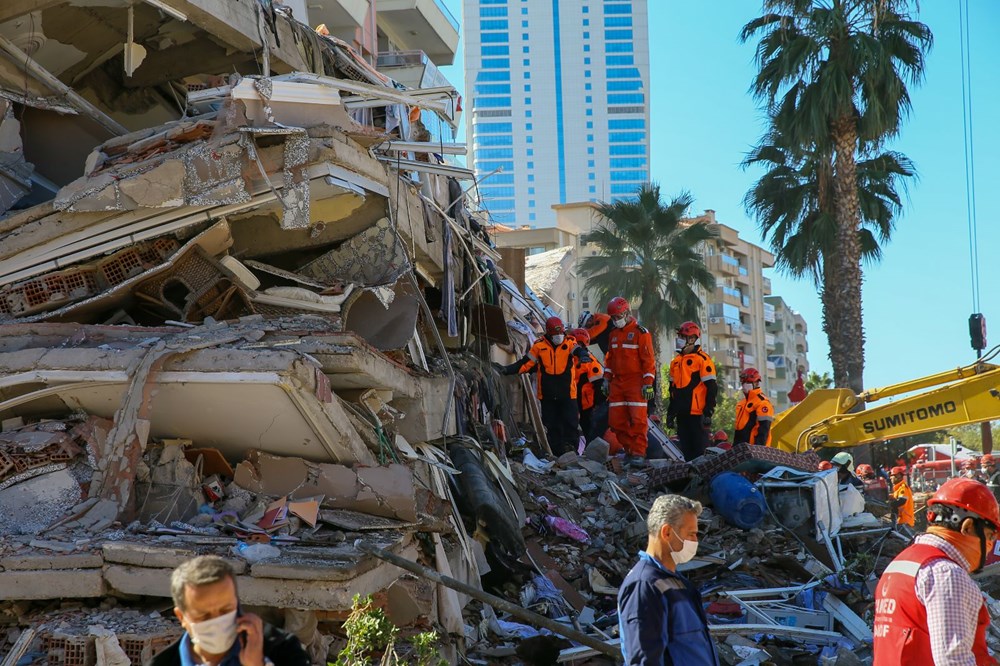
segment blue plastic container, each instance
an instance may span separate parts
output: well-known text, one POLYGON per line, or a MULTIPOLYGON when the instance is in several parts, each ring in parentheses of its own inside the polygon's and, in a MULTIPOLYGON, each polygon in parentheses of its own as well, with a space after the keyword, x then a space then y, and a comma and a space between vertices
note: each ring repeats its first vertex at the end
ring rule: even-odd
POLYGON ((765 503, 761 492, 745 478, 733 472, 727 472, 718 475, 712 479, 710 487, 710 496, 716 512, 722 515, 727 522, 743 529, 752 529, 761 523, 765 514, 765 503))

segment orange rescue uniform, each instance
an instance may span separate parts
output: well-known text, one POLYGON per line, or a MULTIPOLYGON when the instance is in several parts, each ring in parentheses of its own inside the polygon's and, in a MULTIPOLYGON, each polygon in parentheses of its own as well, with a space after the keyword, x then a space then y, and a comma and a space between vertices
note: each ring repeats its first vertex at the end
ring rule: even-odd
POLYGON ((772 443, 770 429, 774 416, 774 409, 772 404, 759 388, 754 388, 737 404, 734 437, 734 444, 745 443, 756 445, 768 446, 772 443))
POLYGON ((639 325, 631 316, 623 328, 611 328, 605 360, 605 377, 610 380, 609 403, 609 425, 628 454, 646 457, 648 424, 647 417, 647 401, 643 396, 643 386, 653 386, 655 375, 655 361, 652 338, 648 330, 639 325))
POLYGON ((891 494, 892 498, 905 498, 906 502, 897 508, 897 524, 913 527, 915 524, 915 515, 913 493, 904 479, 893 486, 891 494))
POLYGON ((577 373, 578 394, 581 410, 588 410, 594 407, 598 388, 596 384, 604 379, 604 369, 599 361, 592 357, 590 361, 580 364, 577 373))
POLYGON ((574 352, 578 344, 574 337, 566 335, 562 343, 554 346, 547 338, 541 337, 537 339, 521 362, 518 373, 523 374, 538 368, 538 382, 537 393, 540 400, 547 398, 569 398, 575 400, 577 396, 577 375, 580 365, 578 357, 574 352))
POLYGON ((586 328, 590 336, 591 344, 597 344, 603 354, 607 354, 609 346, 609 338, 610 332, 613 328, 610 315, 602 313, 597 313, 592 315, 590 323, 586 328))

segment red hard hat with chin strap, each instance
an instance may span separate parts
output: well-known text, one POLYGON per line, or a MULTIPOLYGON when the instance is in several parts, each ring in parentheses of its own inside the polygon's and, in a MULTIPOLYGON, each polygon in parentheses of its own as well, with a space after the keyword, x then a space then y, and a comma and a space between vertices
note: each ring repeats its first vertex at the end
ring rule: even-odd
POLYGON ((571 335, 580 343, 586 346, 590 344, 590 335, 588 331, 584 328, 577 328, 572 330, 571 335))
POLYGON ((696 323, 691 321, 683 322, 678 328, 677 333, 684 337, 691 337, 689 336, 701 337, 700 327, 696 323))
POLYGON ((942 505, 952 507, 974 515, 990 523, 995 530, 1000 530, 1000 506, 990 489, 984 483, 968 478, 951 478, 944 483, 927 503, 929 522, 933 522, 936 511, 932 510, 933 506, 942 505))
POLYGON ((630 307, 629 302, 624 298, 619 296, 611 299, 608 304, 606 313, 612 317, 617 317, 622 315, 629 311, 630 307))
POLYGON ((558 317, 549 317, 545 323, 545 327, 546 335, 550 336, 560 334, 564 334, 565 330, 562 320, 558 317))
POLYGON ((906 468, 901 466, 895 466, 890 470, 890 474, 892 475, 905 476, 906 472, 906 468))
POLYGON ((750 367, 743 370, 740 375, 740 379, 741 383, 755 383, 761 381, 761 375, 757 369, 750 367))

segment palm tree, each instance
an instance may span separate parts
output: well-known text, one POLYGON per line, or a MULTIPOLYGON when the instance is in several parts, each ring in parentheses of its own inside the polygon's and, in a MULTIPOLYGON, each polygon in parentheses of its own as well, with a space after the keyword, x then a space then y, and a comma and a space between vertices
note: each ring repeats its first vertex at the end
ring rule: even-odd
MULTIPOLYGON (((713 237, 715 233, 703 224, 685 224, 683 220, 693 200, 690 194, 684 192, 665 206, 661 200, 659 184, 648 183, 641 186, 634 197, 598 204, 599 225, 589 236, 589 241, 599 246, 599 254, 583 258, 580 269, 587 289, 593 289, 602 303, 619 294, 641 308, 641 323, 649 329, 654 341, 661 342, 661 333, 676 327, 685 320, 696 320, 701 301, 695 290, 698 285, 706 289, 715 288, 715 278, 706 267, 699 249, 700 243, 713 237)), ((668 358, 663 349, 658 349, 661 360, 668 358)))
POLYGON ((867 146, 878 146, 897 134, 911 103, 906 84, 918 83, 924 72, 926 51, 932 46, 932 34, 926 25, 910 18, 910 0, 763 0, 764 14, 745 25, 740 35, 743 42, 760 35, 756 53, 758 72, 750 88, 756 97, 766 103, 774 124, 794 145, 826 147, 833 173, 828 182, 832 199, 832 236, 836 247, 823 269, 836 276, 836 285, 829 287, 826 296, 835 324, 827 327, 836 384, 863 391, 864 341, 861 294, 863 249, 860 241, 861 205, 858 194, 857 153, 867 146))
MULTIPOLYGON (((816 147, 806 148, 791 146, 776 128, 744 161, 744 167, 761 166, 766 171, 745 196, 744 204, 749 214, 757 219, 764 237, 769 239, 779 269, 797 278, 811 278, 820 291, 823 315, 823 327, 828 339, 836 334, 835 295, 838 279, 834 257, 837 252, 836 220, 832 197, 834 167, 830 151, 816 147)), ((887 151, 861 160, 857 163, 858 198, 861 220, 857 232, 862 261, 870 266, 882 258, 884 245, 889 241, 897 218, 903 209, 901 192, 905 191, 908 179, 915 177, 915 167, 906 156, 896 152, 887 151)), ((848 386, 848 378, 840 374, 837 385, 848 386)), ((834 371, 845 369, 842 363, 834 371)))

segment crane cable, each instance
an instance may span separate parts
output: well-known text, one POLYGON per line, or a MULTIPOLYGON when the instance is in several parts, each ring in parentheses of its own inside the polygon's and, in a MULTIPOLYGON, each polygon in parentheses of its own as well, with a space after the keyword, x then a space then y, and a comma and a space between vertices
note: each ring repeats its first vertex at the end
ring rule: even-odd
POLYGON ((968 0, 959 0, 962 97, 963 117, 963 134, 965 154, 965 167, 967 218, 969 234, 969 244, 973 313, 980 313, 980 289, 978 239, 975 188, 974 148, 973 143, 971 60, 969 40, 969 17, 968 0))

